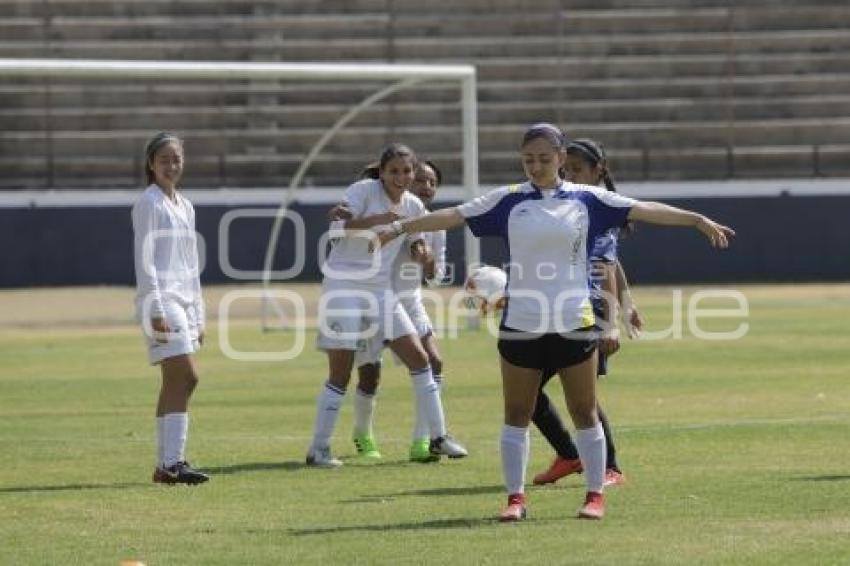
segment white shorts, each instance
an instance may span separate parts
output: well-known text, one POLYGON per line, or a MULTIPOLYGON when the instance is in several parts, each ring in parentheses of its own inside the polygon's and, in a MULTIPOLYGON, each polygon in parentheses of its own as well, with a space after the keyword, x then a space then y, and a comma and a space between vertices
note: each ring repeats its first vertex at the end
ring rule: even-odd
POLYGON ((365 286, 358 286, 352 282, 326 278, 323 282, 323 286, 319 309, 319 332, 317 342, 318 348, 324 350, 348 350, 357 351, 359 342, 377 338, 380 345, 385 340, 394 340, 402 336, 416 334, 416 329, 391 290, 375 290, 365 286))
POLYGON ((364 339, 357 342, 357 349, 355 353, 355 359, 354 366, 359 367, 368 364, 381 365, 383 350, 386 346, 382 333, 369 339, 364 339))
POLYGON ((158 365, 162 360, 180 355, 191 354, 200 349, 199 336, 199 328, 197 314, 194 306, 185 307, 173 301, 164 301, 163 306, 165 316, 170 332, 164 336, 151 330, 149 321, 142 323, 144 337, 147 347, 149 361, 151 365, 158 365), (166 338, 165 342, 158 342, 155 337, 166 338))
MULTIPOLYGON (((433 333, 433 328, 430 319, 420 298, 407 298, 399 299, 403 313, 407 315, 417 335, 423 338, 433 333)), ((381 364, 383 350, 386 346, 386 340, 381 332, 370 338, 358 341, 355 357, 355 368, 367 364, 381 364)), ((401 314, 395 311, 394 324, 402 326, 406 324, 401 314)))
POLYGON ((400 298, 399 300, 412 322, 419 337, 423 338, 433 333, 433 326, 429 316, 424 306, 420 296, 410 296, 400 298))

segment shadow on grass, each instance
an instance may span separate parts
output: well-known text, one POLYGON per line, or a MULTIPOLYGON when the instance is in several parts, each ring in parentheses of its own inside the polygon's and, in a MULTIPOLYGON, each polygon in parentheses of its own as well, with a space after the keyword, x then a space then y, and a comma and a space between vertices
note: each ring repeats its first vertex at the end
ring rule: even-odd
POLYGON ((295 461, 287 461, 283 462, 253 462, 243 463, 226 466, 202 467, 200 471, 214 475, 226 475, 244 472, 250 472, 276 470, 289 471, 295 471, 307 468, 305 462, 295 461))
POLYGON ((56 485, 34 486, 22 486, 4 487, 0 488, 0 494, 11 493, 26 493, 49 492, 74 491, 96 490, 125 489, 141 487, 152 487, 153 483, 129 482, 121 482, 123 483, 105 484, 76 484, 56 485))
POLYGON ((846 474, 842 475, 828 475, 810 476, 806 476, 794 478, 795 481, 850 481, 850 474, 846 474))
POLYGON ((503 494, 505 489, 503 485, 492 485, 482 486, 478 485, 476 486, 461 486, 411 490, 398 493, 399 496, 449 496, 489 494, 496 493, 503 494))
MULTIPOLYGON (((371 494, 339 501, 344 504, 377 503, 383 503, 399 497, 422 496, 465 496, 489 494, 497 494, 504 495, 505 489, 503 485, 490 485, 486 486, 466 486, 433 488, 412 490, 386 494, 371 494)), ((578 489, 584 489, 584 485, 547 485, 545 486, 533 486, 532 491, 542 490, 553 491, 564 491, 578 489)))
MULTIPOLYGON (((224 466, 208 466, 200 468, 203 472, 213 475, 227 475, 248 472, 275 471, 298 471, 304 469, 311 469, 311 467, 306 465, 303 461, 284 461, 282 462, 252 462, 242 463, 224 466)), ((355 458, 348 460, 343 458, 344 468, 351 469, 365 469, 379 467, 402 467, 412 465, 405 460, 392 461, 368 462, 359 461, 355 458)))
POLYGON ((370 494, 340 501, 340 503, 347 504, 378 503, 383 503, 387 501, 391 501, 399 497, 422 496, 455 496, 503 493, 505 488, 500 485, 492 485, 488 486, 468 486, 421 489, 385 494, 370 494))
POLYGON ((290 529, 289 533, 295 536, 324 535, 351 532, 371 532, 406 531, 428 529, 473 529, 491 525, 499 525, 498 520, 494 517, 485 518, 469 518, 443 519, 415 522, 392 524, 360 525, 343 526, 320 528, 290 529))

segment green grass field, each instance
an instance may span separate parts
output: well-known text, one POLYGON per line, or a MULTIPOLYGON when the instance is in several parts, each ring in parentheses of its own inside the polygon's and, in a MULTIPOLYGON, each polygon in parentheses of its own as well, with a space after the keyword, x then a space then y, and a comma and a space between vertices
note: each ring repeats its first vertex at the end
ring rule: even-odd
MULTIPOLYGON (((601 384, 601 394, 615 428, 627 485, 608 490, 608 516, 600 523, 573 519, 584 492, 581 478, 571 477, 550 488, 529 488, 530 520, 503 526, 492 519, 504 501, 498 447, 501 418, 501 394, 494 340, 482 331, 442 342, 448 383, 444 396, 451 430, 470 448, 470 459, 427 465, 406 462, 413 396, 405 373, 388 361, 377 416, 377 430, 386 461, 378 465, 360 465, 352 459, 350 400, 342 412, 334 447, 348 462, 341 470, 308 470, 301 464, 311 431, 315 398, 325 377, 325 358, 311 348, 293 362, 251 363, 228 360, 217 347, 215 326, 200 360, 202 382, 193 403, 189 453, 194 464, 212 473, 211 483, 191 489, 150 484, 154 450, 153 408, 159 373, 145 364, 139 331, 132 325, 0 325, 0 564, 112 564, 131 559, 153 564, 841 564, 850 562, 850 367, 850 286, 742 287, 750 301, 749 333, 740 341, 697 341, 685 328, 683 340, 628 342, 611 363, 611 376, 601 384)), ((666 327, 672 317, 669 289, 637 289, 636 295, 652 330, 666 327)), ((263 335, 248 320, 234 327, 234 343, 248 350, 281 347, 291 338, 281 332, 263 335)), ((534 432, 528 478, 549 463, 550 451, 534 432)), ((704 325, 717 330, 735 328, 740 320, 718 319, 704 325)))

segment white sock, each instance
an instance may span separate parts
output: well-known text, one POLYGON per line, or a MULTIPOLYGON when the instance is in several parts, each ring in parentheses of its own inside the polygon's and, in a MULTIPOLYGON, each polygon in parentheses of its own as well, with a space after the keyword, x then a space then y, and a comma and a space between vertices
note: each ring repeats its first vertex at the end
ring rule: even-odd
POLYGON ((339 412, 345 393, 345 389, 340 389, 326 381, 317 400, 317 412, 313 438, 312 447, 317 448, 329 447, 330 439, 333 433, 339 412))
POLYGON ((576 430, 575 441, 583 467, 588 491, 602 493, 604 484, 606 459, 606 450, 604 430, 598 421, 594 427, 576 430))
POLYGON ((166 467, 172 466, 178 462, 185 461, 185 449, 188 433, 189 418, 187 412, 170 413, 163 416, 163 437, 164 441, 162 463, 166 467))
MULTIPOLYGON (((423 439, 428 439, 430 436, 430 427, 428 419, 420 407, 419 403, 415 401, 415 420, 413 432, 413 440, 415 441, 423 439)), ((442 389, 442 376, 434 375, 433 377, 440 393, 442 389)))
POLYGON ((376 395, 364 393, 358 388, 356 388, 354 398, 354 434, 360 436, 364 435, 371 436, 373 433, 373 417, 376 404, 376 395))
POLYGON ((430 426, 425 414, 417 398, 415 401, 415 421, 413 431, 413 440, 430 439, 430 426))
POLYGON ((411 371, 410 375, 413 381, 414 388, 416 395, 417 411, 421 411, 425 418, 428 424, 430 436, 433 439, 445 436, 446 432, 445 418, 440 397, 439 388, 433 378, 430 366, 427 366, 419 370, 411 371))
POLYGON ((503 472, 507 494, 524 493, 524 481, 529 455, 529 433, 527 427, 516 427, 505 424, 502 429, 501 440, 501 453, 503 472))
POLYGON ((442 391, 443 381, 443 376, 438 374, 432 375, 434 380, 440 390, 441 391, 442 391))
POLYGON ((164 456, 165 435, 164 430, 164 417, 156 417, 157 439, 157 466, 162 466, 164 462, 165 457, 164 456))

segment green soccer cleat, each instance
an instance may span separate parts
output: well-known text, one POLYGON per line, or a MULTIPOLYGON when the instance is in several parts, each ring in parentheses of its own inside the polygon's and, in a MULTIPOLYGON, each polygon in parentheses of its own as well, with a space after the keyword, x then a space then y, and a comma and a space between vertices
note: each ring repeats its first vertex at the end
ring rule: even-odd
POLYGON ((412 462, 417 462, 424 463, 435 462, 439 460, 439 455, 430 452, 430 439, 426 437, 414 440, 410 446, 409 459, 412 462))
POLYGON ((370 435, 353 435, 353 441, 355 445, 358 457, 369 460, 380 460, 382 456, 377 447, 374 437, 370 435))

